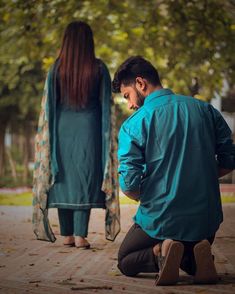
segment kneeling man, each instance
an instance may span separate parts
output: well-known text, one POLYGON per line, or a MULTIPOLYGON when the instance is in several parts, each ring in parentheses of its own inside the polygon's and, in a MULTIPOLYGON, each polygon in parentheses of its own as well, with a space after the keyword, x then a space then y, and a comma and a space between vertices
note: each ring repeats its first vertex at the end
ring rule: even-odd
POLYGON ((119 68, 115 74, 113 82, 113 92, 120 92, 127 100, 129 108, 136 110, 122 125, 119 135, 119 148, 118 153, 120 181, 121 188, 126 195, 140 202, 133 224, 121 245, 118 256, 118 266, 122 273, 128 276, 134 276, 141 272, 158 272, 156 284, 161 285, 175 284, 179 277, 179 267, 189 274, 194 276, 195 283, 213 283, 217 281, 217 276, 211 251, 211 247, 217 231, 223 219, 218 178, 232 171, 235 166, 235 147, 231 138, 231 131, 220 113, 209 104, 191 97, 175 94, 172 90, 162 87, 157 71, 150 62, 139 56, 135 56, 127 59, 119 68))

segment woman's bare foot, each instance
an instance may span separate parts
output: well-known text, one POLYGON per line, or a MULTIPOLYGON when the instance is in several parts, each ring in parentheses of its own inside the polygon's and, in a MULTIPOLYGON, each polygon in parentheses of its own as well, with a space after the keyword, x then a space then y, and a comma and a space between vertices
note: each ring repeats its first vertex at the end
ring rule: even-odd
POLYGON ((83 237, 79 236, 75 236, 75 246, 78 248, 82 248, 89 249, 90 247, 90 243, 83 237))
POLYGON ((75 241, 74 236, 66 236, 65 235, 63 244, 69 246, 74 246, 75 245, 75 241))

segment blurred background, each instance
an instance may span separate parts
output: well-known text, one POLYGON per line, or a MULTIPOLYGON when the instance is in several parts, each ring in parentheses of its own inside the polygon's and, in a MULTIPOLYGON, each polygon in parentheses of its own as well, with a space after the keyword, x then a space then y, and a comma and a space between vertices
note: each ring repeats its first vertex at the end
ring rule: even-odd
MULTIPOLYGON (((192 96, 212 103, 223 115, 233 132, 233 138, 235 131, 235 57, 234 53, 235 35, 235 1, 223 0, 172 1, 148 0, 104 0, 90 1, 68 0, 1 0, 0 5, 0 134, 0 187, 2 192, 7 188, 19 188, 23 200, 24 194, 32 187, 32 175, 34 156, 34 137, 36 133, 41 100, 46 73, 57 56, 62 39, 63 32, 68 23, 74 20, 82 20, 88 22, 93 29, 96 47, 96 56, 104 60, 108 67, 112 76, 118 65, 131 55, 141 55, 149 60, 156 66, 165 87, 170 87, 174 92, 192 96)), ((114 98, 117 106, 118 127, 129 114, 126 108, 125 101, 117 94, 114 98)), ((235 183, 234 173, 222 178, 224 183, 235 183)))

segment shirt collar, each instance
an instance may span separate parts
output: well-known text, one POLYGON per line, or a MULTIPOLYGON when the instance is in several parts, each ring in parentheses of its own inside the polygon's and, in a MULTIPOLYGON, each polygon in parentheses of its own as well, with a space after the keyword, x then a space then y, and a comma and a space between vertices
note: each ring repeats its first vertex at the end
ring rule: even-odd
POLYGON ((153 92, 146 97, 144 101, 144 104, 149 102, 155 98, 157 98, 161 96, 169 95, 174 94, 173 91, 167 88, 162 89, 158 90, 157 90, 153 92))

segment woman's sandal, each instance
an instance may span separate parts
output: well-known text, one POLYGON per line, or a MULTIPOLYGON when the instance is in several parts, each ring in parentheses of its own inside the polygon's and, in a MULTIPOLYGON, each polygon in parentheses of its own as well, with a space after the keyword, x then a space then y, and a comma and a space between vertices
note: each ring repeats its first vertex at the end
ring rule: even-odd
POLYGON ((90 249, 91 245, 88 243, 89 244, 79 245, 75 245, 76 248, 85 249, 90 249))
POLYGON ((91 245, 90 244, 85 237, 77 236, 75 236, 75 246, 76 248, 85 249, 90 249, 91 245))
POLYGON ((64 241, 63 245, 67 247, 74 247, 75 245, 75 241, 73 236, 64 236, 64 241))
POLYGON ((163 241, 160 245, 160 255, 156 256, 156 261, 158 265, 159 269, 159 273, 156 276, 155 286, 168 285, 173 285, 177 283, 179 278, 179 269, 184 250, 184 247, 182 243, 178 241, 174 241, 169 239, 163 241), (166 255, 162 257, 162 252, 163 248, 168 242, 168 248, 166 251, 166 255))
POLYGON ((75 242, 71 243, 64 243, 63 245, 67 247, 74 247, 75 246, 75 242))

